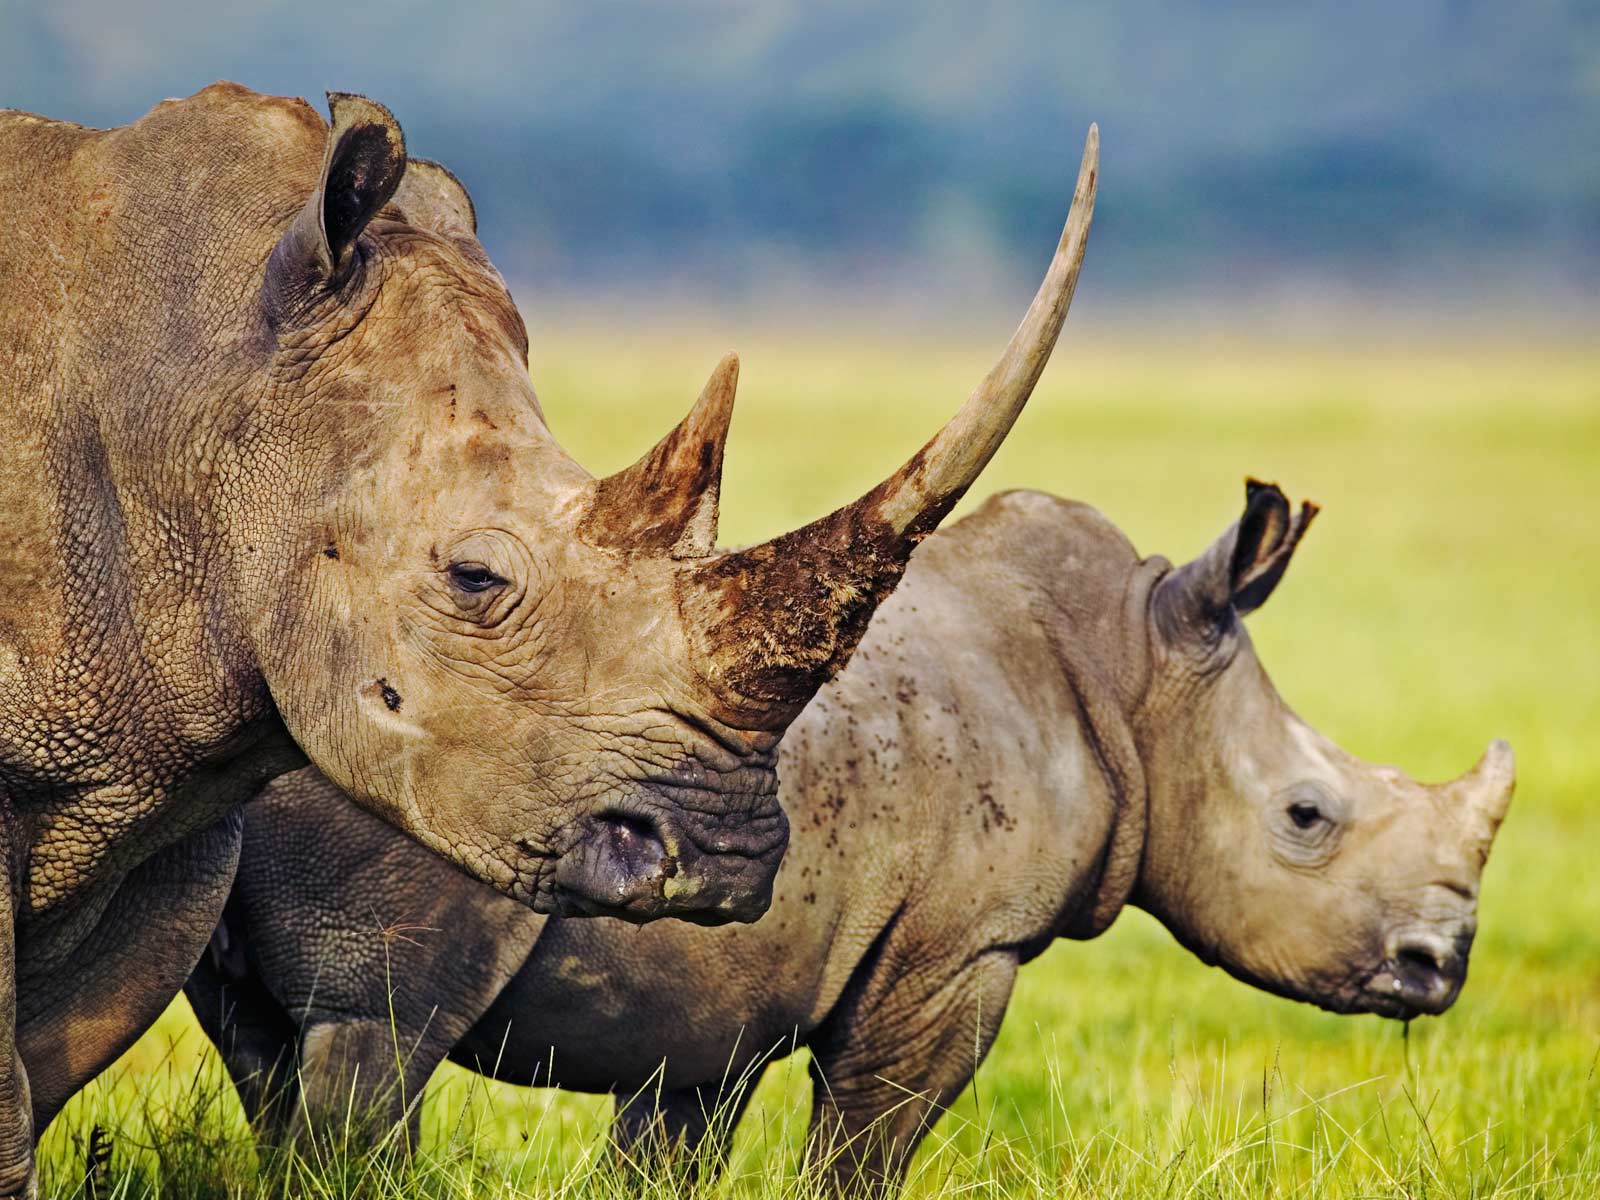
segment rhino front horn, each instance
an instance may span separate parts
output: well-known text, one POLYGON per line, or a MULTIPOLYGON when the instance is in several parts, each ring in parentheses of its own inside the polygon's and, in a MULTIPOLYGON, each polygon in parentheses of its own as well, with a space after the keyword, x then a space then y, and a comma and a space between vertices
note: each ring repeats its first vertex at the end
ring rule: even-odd
POLYGON ((1515 761, 1511 746, 1504 739, 1495 739, 1474 767, 1453 784, 1464 800, 1486 825, 1488 835, 1491 839, 1506 815, 1513 796, 1515 784, 1515 761))
POLYGON ((946 516, 995 453, 1025 405, 1058 338, 1080 271, 1093 212, 1098 170, 1098 130, 1090 126, 1070 212, 1051 265, 1026 316, 998 361, 952 420, 894 474, 858 500, 805 527, 763 544, 698 563, 681 600, 689 625, 706 637, 718 684, 766 716, 785 721, 849 658, 876 606, 896 585, 916 544, 946 516))
POLYGON ((678 558, 705 557, 713 552, 717 533, 719 493, 724 452, 737 386, 740 360, 731 352, 720 361, 689 414, 640 460, 625 469, 598 481, 583 529, 584 536, 597 543, 623 549, 664 552, 678 558))

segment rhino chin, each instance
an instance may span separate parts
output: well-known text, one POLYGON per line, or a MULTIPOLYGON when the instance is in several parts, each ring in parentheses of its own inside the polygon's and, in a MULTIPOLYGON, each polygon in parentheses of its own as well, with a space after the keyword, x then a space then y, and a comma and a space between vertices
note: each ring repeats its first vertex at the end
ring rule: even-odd
POLYGON ((1387 958, 1338 982, 1321 986, 1304 980, 1292 982, 1259 974, 1225 959, 1213 960, 1228 974, 1253 987, 1285 999, 1309 1004, 1338 1016, 1373 1015, 1406 1022, 1423 1015, 1440 1015, 1453 1005, 1465 980, 1465 961, 1463 957, 1459 973, 1426 967, 1410 957, 1387 958))
POLYGON ((1409 1021, 1419 1016, 1439 1016, 1453 1005, 1465 981, 1464 963, 1460 972, 1446 971, 1403 957, 1386 959, 1348 985, 1322 995, 1304 994, 1268 987, 1289 998, 1308 1001, 1325 1010, 1340 1015, 1374 1015, 1389 1019, 1409 1021))
POLYGON ((1389 961, 1368 981, 1361 996, 1361 1007, 1357 1010, 1406 1021, 1422 1015, 1440 1016, 1453 1005, 1465 980, 1464 972, 1459 976, 1445 976, 1428 971, 1420 972, 1414 963, 1403 961, 1389 961))

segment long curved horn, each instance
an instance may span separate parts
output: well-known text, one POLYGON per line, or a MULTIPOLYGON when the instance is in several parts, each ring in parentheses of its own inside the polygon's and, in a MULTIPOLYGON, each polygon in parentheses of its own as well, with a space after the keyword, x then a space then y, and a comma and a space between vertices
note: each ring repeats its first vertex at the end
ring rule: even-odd
POLYGON ((875 609, 899 581, 913 548, 949 513, 999 447, 1029 398, 1059 335, 1080 271, 1093 212, 1098 172, 1098 129, 1090 126, 1070 212, 1049 270, 1028 312, 999 360, 951 421, 894 474, 858 500, 805 527, 758 546, 715 558, 697 567, 680 598, 689 625, 709 640, 706 648, 727 691, 779 717, 793 714, 847 661, 875 609))
POLYGON ((666 552, 681 559, 711 555, 715 545, 722 464, 739 374, 739 359, 731 352, 719 362, 689 414, 647 454, 625 469, 598 481, 580 533, 591 541, 624 549, 666 552))
POLYGON ((897 472, 857 504, 874 504, 880 517, 898 532, 913 536, 931 531, 963 495, 998 449, 1024 407, 1053 350, 1069 308, 1083 260, 1093 213, 1098 173, 1099 138, 1097 125, 1090 125, 1071 207, 1052 263, 1028 311, 1000 358, 951 421, 897 472))

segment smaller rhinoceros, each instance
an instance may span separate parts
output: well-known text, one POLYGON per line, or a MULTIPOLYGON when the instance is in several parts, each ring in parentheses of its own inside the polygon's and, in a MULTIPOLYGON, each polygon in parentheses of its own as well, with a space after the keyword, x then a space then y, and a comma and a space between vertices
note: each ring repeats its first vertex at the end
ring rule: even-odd
POLYGON ((1316 510, 1293 510, 1278 487, 1249 483, 1244 516, 1198 559, 1176 570, 1162 557, 1141 559, 1118 529, 1089 507, 1036 493, 1007 493, 925 543, 846 670, 802 715, 781 752, 782 794, 794 831, 769 915, 753 926, 714 929, 539 918, 488 891, 349 805, 316 773, 284 777, 248 812, 242 864, 224 922, 187 991, 252 1110, 271 1126, 297 1111, 345 1111, 350 1080, 397 1117, 444 1057, 508 1081, 630 1096, 616 1128, 623 1146, 699 1144, 714 1110, 737 1116, 763 1059, 802 1044, 813 1050, 812 1154, 842 1186, 897 1183, 931 1118, 963 1088, 999 1029, 1017 969, 1059 937, 1094 937, 1131 901, 1156 915, 1196 955, 1265 990, 1341 1012, 1404 1017, 1447 1010, 1465 980, 1482 868, 1513 791, 1512 751, 1499 740, 1464 778, 1433 787, 1351 757, 1296 717, 1271 686, 1240 619, 1268 599, 1316 510))

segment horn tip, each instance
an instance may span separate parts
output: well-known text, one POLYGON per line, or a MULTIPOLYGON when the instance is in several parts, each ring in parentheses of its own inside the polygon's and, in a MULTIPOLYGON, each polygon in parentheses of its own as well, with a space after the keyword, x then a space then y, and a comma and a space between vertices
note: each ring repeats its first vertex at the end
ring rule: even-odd
POLYGON ((719 426, 725 435, 736 395, 739 375, 739 359, 737 354, 730 352, 722 357, 706 381, 690 419, 691 423, 710 421, 719 426))
POLYGON ((1486 803, 1497 818, 1503 815, 1516 783, 1516 769, 1514 753, 1509 742, 1501 737, 1492 741, 1470 775, 1491 789, 1480 803, 1486 803))
POLYGON ((731 404, 738 383, 740 371, 740 360, 738 354, 731 351, 723 355, 714 369, 706 387, 706 395, 722 404, 731 404))

